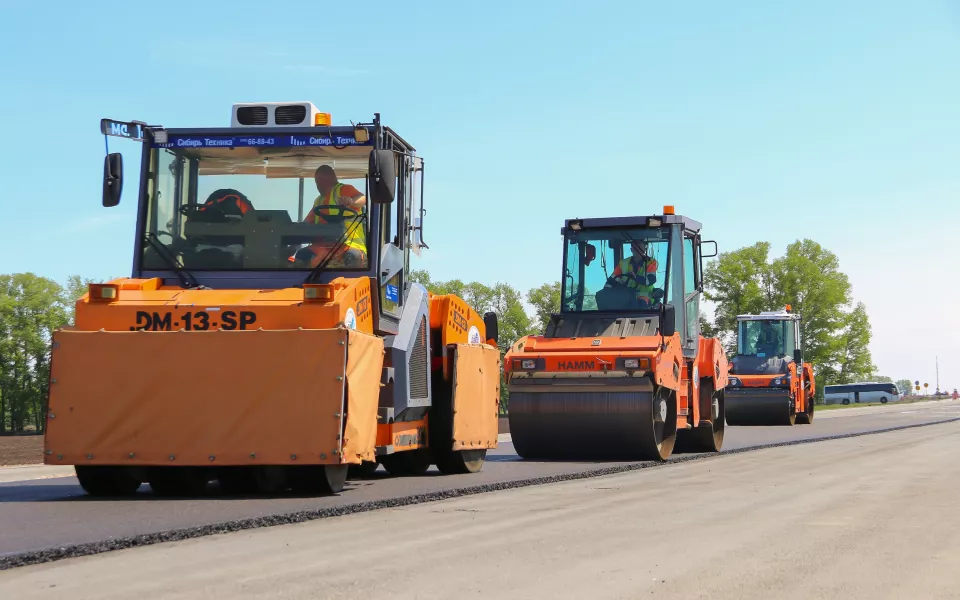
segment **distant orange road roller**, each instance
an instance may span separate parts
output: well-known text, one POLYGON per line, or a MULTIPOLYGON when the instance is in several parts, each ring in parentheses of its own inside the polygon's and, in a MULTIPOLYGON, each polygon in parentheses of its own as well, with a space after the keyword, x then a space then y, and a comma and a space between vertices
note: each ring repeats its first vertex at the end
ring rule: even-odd
POLYGON ((814 419, 816 387, 812 364, 803 360, 801 316, 792 312, 788 305, 784 310, 772 311, 737 316, 737 354, 732 361, 730 383, 727 390, 727 421, 728 425, 759 426, 810 424, 814 419))

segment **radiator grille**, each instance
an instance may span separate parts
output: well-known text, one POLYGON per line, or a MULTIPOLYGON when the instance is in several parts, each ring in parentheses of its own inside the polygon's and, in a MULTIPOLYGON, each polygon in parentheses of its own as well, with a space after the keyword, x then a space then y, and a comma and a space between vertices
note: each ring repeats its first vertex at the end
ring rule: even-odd
POLYGON ((237 110, 237 121, 243 125, 266 125, 268 121, 268 111, 266 107, 260 106, 256 106, 252 107, 239 107, 237 110))
POLYGON ((278 125, 289 125, 302 124, 307 114, 306 106, 301 105, 288 105, 286 106, 278 106, 275 110, 275 123, 278 125))
POLYGON ((410 399, 426 399, 428 395, 429 360, 427 344, 427 319, 422 317, 416 340, 409 359, 410 393, 410 399))

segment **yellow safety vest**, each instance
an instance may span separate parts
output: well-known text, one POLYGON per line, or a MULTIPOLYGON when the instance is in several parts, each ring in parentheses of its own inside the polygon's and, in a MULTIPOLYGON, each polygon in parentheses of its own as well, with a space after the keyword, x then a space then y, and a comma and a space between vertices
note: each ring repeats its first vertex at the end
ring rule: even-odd
POLYGON ((627 282, 626 286, 630 289, 636 289, 638 293, 646 296, 650 295, 655 287, 655 284, 651 285, 646 285, 646 278, 650 263, 657 264, 654 258, 646 257, 640 266, 643 272, 639 275, 634 268, 630 258, 625 258, 620 261, 619 266, 622 275, 627 277, 627 282))
MULTIPOLYGON (((355 220, 351 219, 343 222, 344 231, 350 229, 351 233, 346 239, 344 243, 345 247, 366 253, 366 237, 365 228, 362 223, 358 223, 359 217, 355 220)), ((341 197, 340 191, 344 184, 337 183, 326 196, 318 196, 314 202, 314 207, 325 205, 330 208, 324 208, 326 213, 335 216, 341 214, 339 201, 341 197)), ((311 214, 314 224, 319 224, 325 222, 315 214, 311 214)), ((365 209, 361 210, 356 212, 361 212, 365 209)))

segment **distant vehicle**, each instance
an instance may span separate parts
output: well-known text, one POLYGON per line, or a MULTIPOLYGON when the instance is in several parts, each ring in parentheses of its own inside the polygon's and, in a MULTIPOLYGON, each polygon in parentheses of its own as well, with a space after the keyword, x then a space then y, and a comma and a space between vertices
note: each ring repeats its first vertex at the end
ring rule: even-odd
POLYGON ((833 404, 870 403, 876 402, 885 403, 892 401, 899 401, 903 395, 895 383, 886 382, 884 383, 867 382, 861 383, 830 385, 824 386, 824 404, 833 404))

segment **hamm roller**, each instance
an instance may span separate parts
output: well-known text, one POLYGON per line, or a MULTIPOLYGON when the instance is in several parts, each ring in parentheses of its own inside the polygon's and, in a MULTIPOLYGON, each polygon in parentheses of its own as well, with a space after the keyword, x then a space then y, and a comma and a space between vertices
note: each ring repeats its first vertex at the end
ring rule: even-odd
POLYGON ((726 394, 727 424, 749 426, 809 424, 813 421, 815 385, 812 364, 803 362, 801 338, 801 316, 791 313, 789 304, 785 310, 738 316, 737 356, 732 361, 729 383, 726 394))
POLYGON ((508 387, 510 432, 518 455, 528 458, 665 460, 676 451, 715 452, 721 450, 724 428, 724 389, 727 383, 727 361, 718 340, 701 337, 699 329, 699 302, 702 291, 702 245, 711 244, 716 255, 716 243, 700 241, 701 223, 676 214, 669 205, 661 215, 567 220, 561 232, 564 242, 561 312, 552 316, 542 335, 524 337, 515 342, 503 360, 508 387))

